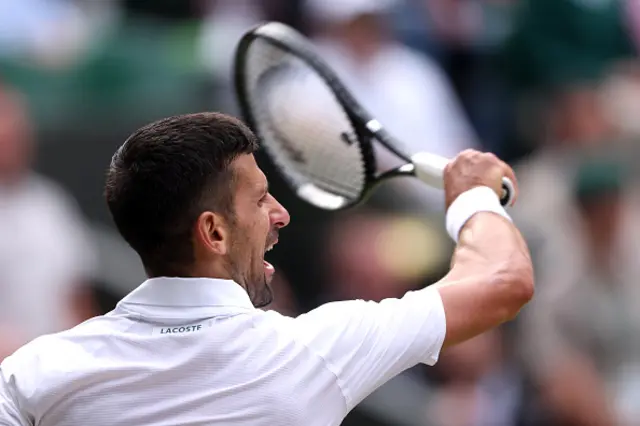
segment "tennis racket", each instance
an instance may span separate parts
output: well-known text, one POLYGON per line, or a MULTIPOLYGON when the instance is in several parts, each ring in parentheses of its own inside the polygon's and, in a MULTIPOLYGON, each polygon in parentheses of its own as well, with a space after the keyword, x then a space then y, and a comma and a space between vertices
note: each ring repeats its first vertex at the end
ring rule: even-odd
MULTIPOLYGON (((450 159, 426 152, 408 153, 383 127, 381 123, 362 108, 333 71, 321 58, 309 40, 293 29, 281 23, 269 22, 247 32, 238 43, 234 61, 235 90, 243 117, 258 136, 266 152, 291 187, 301 199, 319 208, 327 210, 339 210, 361 203, 379 183, 394 177, 413 176, 434 188, 443 188, 443 172, 450 159), (374 148, 374 140, 397 157, 401 165, 384 171, 378 169, 378 153, 374 148)), ((514 188, 510 179, 504 178, 501 205, 508 206, 513 202, 514 188)))

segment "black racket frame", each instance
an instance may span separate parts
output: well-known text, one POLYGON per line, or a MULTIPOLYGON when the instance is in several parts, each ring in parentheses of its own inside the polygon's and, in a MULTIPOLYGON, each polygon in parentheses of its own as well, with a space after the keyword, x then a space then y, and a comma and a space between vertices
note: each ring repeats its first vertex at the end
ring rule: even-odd
POLYGON ((384 129, 380 123, 363 108, 341 82, 335 73, 316 52, 311 43, 302 35, 292 28, 277 22, 268 22, 255 27, 243 35, 237 46, 234 59, 234 86, 243 118, 263 143, 267 139, 262 135, 251 106, 249 90, 246 77, 247 53, 255 40, 260 39, 300 59, 318 74, 329 87, 348 118, 355 132, 364 162, 365 184, 359 198, 336 210, 344 209, 363 202, 376 186, 388 179, 400 176, 415 176, 413 163, 408 155, 400 149, 397 141, 384 129), (377 163, 372 142, 376 140, 406 164, 381 173, 377 172, 377 163))

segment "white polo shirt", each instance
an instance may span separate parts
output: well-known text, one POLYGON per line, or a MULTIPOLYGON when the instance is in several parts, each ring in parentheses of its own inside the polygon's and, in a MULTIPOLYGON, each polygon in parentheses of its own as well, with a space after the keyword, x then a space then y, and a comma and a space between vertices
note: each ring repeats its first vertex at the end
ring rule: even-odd
POLYGON ((402 371, 419 363, 435 364, 445 337, 445 313, 439 293, 431 288, 408 293, 401 299, 388 299, 380 303, 355 301, 329 303, 294 319, 254 308, 243 288, 232 281, 209 279, 154 278, 148 280, 122 300, 115 310, 104 316, 94 318, 70 330, 36 339, 5 360, 0 367, 0 426, 58 426, 89 425, 95 426, 244 425, 286 426, 291 425, 318 426, 339 425, 350 410, 382 384, 402 371))

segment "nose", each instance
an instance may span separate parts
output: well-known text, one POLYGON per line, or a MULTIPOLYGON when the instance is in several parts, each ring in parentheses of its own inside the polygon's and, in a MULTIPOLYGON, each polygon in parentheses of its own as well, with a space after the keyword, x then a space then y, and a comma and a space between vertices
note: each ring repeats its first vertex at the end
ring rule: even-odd
POLYGON ((275 227, 280 228, 286 227, 290 221, 290 216, 288 211, 272 196, 273 206, 271 217, 272 222, 275 227))

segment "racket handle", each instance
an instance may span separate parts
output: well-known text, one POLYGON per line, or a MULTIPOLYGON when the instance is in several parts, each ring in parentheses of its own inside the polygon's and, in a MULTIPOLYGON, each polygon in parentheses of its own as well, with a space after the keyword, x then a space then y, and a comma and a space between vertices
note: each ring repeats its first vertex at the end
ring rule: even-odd
MULTIPOLYGON (((441 156, 424 152, 413 154, 411 158, 414 166, 414 175, 428 185, 437 188, 443 188, 444 184, 443 177, 444 170, 450 160, 441 156)), ((513 183, 508 177, 502 177, 502 194, 500 198, 501 204, 506 207, 511 206, 514 200, 515 190, 513 183)))

